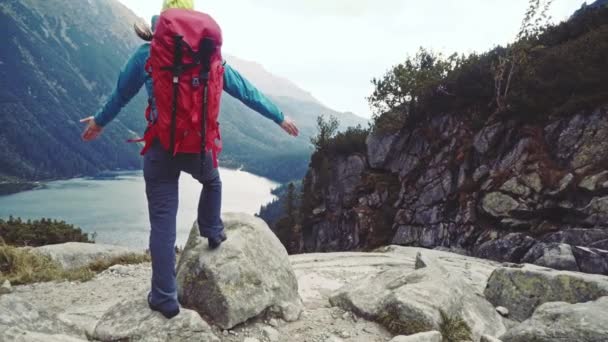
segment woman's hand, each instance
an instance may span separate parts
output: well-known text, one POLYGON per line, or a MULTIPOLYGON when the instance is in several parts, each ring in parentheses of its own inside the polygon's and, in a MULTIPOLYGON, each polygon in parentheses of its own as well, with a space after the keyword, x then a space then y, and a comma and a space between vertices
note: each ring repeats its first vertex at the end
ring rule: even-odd
POLYGON ((290 135, 296 137, 299 135, 299 131, 295 123, 291 118, 287 117, 286 116, 284 120, 280 125, 282 129, 288 133, 290 135))
POLYGON ((86 126, 82 134, 82 139, 85 141, 91 141, 97 139, 101 134, 103 130, 103 127, 96 124, 96 123, 93 116, 91 116, 80 120, 81 123, 85 123, 87 125, 86 126))

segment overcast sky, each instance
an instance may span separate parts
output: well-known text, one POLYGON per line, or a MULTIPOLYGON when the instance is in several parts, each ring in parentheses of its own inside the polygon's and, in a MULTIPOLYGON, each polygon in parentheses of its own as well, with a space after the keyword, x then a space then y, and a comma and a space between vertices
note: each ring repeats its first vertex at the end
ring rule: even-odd
MULTIPOLYGON (((256 61, 273 73, 288 78, 333 109, 341 111, 351 111, 365 117, 370 117, 370 109, 365 99, 373 89, 369 80, 380 76, 392 66, 404 60, 406 56, 414 54, 420 46, 447 53, 457 52, 461 53, 486 51, 496 45, 511 42, 518 31, 528 0, 237 0, 197 0, 197 9, 211 14, 223 28, 225 41, 223 51, 239 58, 256 61)), ((160 9, 162 0, 120 0, 140 16, 148 19, 160 9)), ((582 5, 585 0, 555 0, 551 13, 554 21, 562 21, 582 5)))

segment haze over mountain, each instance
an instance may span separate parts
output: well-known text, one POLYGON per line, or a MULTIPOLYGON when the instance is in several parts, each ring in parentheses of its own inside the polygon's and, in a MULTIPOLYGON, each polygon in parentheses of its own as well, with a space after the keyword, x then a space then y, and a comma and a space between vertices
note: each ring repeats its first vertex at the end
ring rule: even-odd
MULTIPOLYGON (((143 132, 146 123, 142 115, 147 101, 143 90, 108 128, 100 140, 89 144, 82 143, 79 136, 82 128, 78 120, 95 112, 114 87, 120 68, 140 42, 132 31, 132 24, 139 19, 131 11, 115 0, 70 1, 66 0, 5 0, 0 3, 0 25, 4 33, 0 38, 3 47, 0 51, 0 181, 34 180, 71 177, 81 175, 92 175, 105 170, 138 169, 140 165, 139 146, 124 141, 143 132)), ((311 95, 289 81, 273 75, 258 64, 228 57, 229 62, 274 99, 283 110, 297 121, 303 133, 299 139, 293 139, 284 134, 277 125, 253 112, 229 96, 224 96, 221 120, 225 148, 222 158, 222 166, 242 166, 247 170, 278 180, 297 178, 305 171, 310 151, 308 138, 314 134, 316 117, 321 114, 336 114, 344 125, 365 124, 366 120, 350 114, 340 114, 324 106, 311 95)))

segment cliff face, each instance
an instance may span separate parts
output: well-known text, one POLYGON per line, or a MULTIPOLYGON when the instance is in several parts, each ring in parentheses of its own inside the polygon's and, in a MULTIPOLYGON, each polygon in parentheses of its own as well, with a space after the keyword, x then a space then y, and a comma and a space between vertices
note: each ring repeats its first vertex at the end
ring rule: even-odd
MULTIPOLYGON (((328 251, 371 248, 390 243, 431 248, 447 248, 500 261, 537 263, 558 268, 608 274, 608 233, 608 128, 608 106, 540 124, 526 124, 514 121, 499 121, 476 129, 467 119, 457 115, 437 116, 393 134, 371 133, 367 140, 367 153, 337 157, 329 163, 329 182, 312 213, 303 213, 311 222, 301 235, 300 251, 328 251)), ((321 169, 312 169, 305 185, 314 189, 321 169)))

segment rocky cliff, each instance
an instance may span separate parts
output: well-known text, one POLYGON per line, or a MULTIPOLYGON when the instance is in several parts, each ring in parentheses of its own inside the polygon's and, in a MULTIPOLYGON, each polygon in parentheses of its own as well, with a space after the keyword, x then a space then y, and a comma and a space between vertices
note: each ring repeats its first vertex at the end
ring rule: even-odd
MULTIPOLYGON (((334 158, 329 169, 330 181, 319 206, 312 212, 310 229, 301 234, 301 251, 342 250, 373 247, 385 243, 432 248, 446 248, 500 261, 533 263, 563 269, 608 274, 608 159, 605 152, 608 146, 608 108, 604 106, 590 112, 584 112, 542 124, 528 124, 512 120, 501 121, 476 128, 460 116, 448 114, 432 118, 393 134, 371 133, 367 140, 367 154, 355 154, 334 158)), ((320 169, 311 169, 309 185, 314 188, 320 169)))

